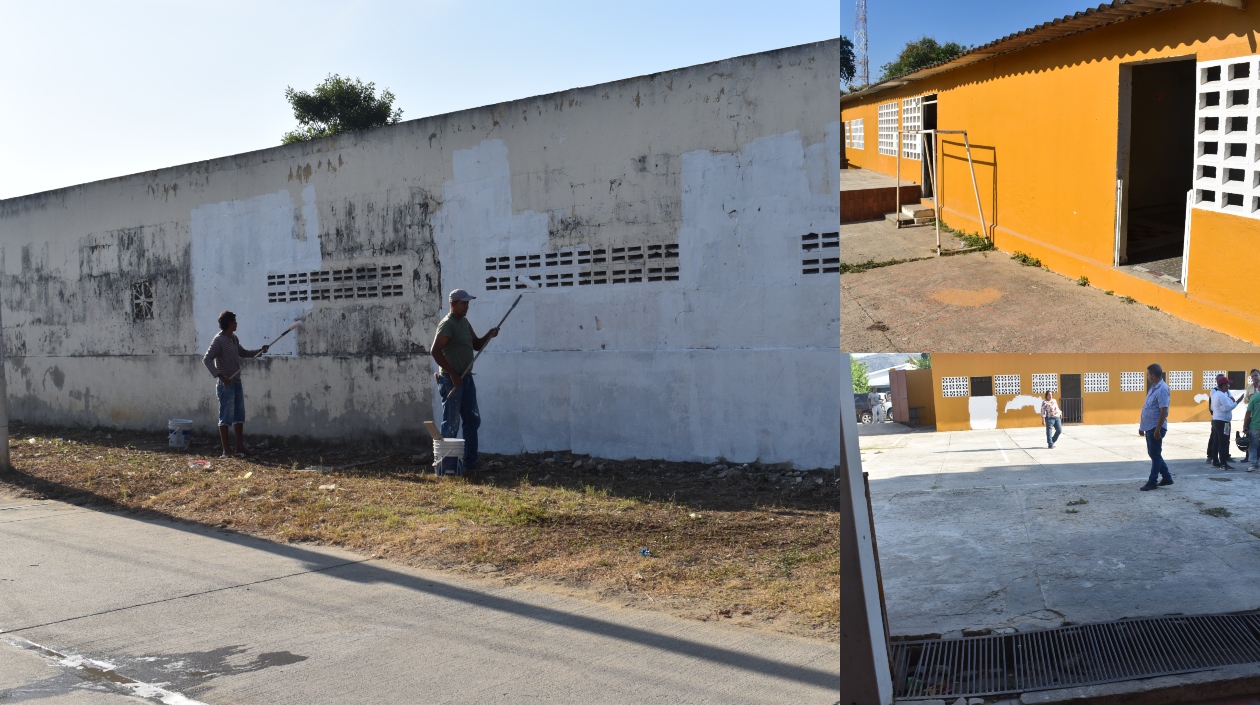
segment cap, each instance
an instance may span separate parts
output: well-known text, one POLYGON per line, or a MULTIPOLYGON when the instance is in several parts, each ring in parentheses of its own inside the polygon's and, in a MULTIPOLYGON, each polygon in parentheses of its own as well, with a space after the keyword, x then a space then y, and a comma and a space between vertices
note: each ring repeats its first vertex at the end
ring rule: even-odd
POLYGON ((468 293, 466 290, 460 289, 455 289, 449 294, 449 302, 470 301, 476 298, 468 293))
POLYGON ((1224 374, 1216 376, 1216 382, 1218 386, 1222 385, 1229 386, 1230 383, 1228 378, 1224 374))

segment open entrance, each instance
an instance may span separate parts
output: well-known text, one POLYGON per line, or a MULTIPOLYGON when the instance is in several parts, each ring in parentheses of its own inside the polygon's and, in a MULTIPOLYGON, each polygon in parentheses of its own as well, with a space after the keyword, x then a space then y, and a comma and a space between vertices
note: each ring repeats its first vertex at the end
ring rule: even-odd
MULTIPOLYGON (((934 198, 932 169, 935 164, 935 138, 931 135, 925 135, 923 142, 924 153, 921 162, 921 179, 922 189, 921 194, 923 198, 934 198)), ((937 130, 937 94, 931 94, 923 97, 921 107, 922 113, 922 130, 937 130)))
POLYGON ((1196 62, 1190 59, 1136 64, 1124 68, 1122 75, 1121 114, 1121 199, 1117 237, 1117 264, 1136 265, 1159 280, 1181 282, 1186 227, 1187 193, 1192 187, 1194 163, 1195 80, 1196 62))
POLYGON ((1082 374, 1061 374, 1060 379, 1061 401, 1063 415, 1062 422, 1066 424, 1078 424, 1083 423, 1082 374))

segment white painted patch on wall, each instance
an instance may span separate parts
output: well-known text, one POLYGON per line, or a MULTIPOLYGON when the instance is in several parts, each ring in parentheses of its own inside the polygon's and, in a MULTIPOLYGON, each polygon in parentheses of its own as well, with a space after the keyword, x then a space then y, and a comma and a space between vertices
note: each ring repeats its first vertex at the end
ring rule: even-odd
POLYGON ((1041 397, 1025 395, 1020 395, 1014 397, 1008 401, 1004 407, 1004 412, 1012 412, 1023 408, 1030 407, 1040 412, 1040 405, 1043 400, 1041 397))
MULTIPOLYGON (((487 452, 512 453, 567 449, 600 457, 789 462, 801 467, 831 467, 839 462, 835 431, 839 424, 839 312, 835 275, 803 275, 799 264, 802 233, 836 231, 839 226, 839 178, 829 150, 805 146, 794 132, 752 140, 737 154, 690 152, 682 155, 679 281, 530 290, 499 336, 477 364, 482 446, 487 452)), ((540 251, 548 249, 548 214, 513 210, 507 145, 498 139, 453 154, 453 179, 443 186, 443 204, 432 221, 442 268, 442 289, 465 288, 478 296, 468 316, 478 334, 494 324, 520 291, 484 291, 485 258, 510 251, 540 251)), ((440 419, 440 400, 433 394, 434 414, 440 419)))
MULTIPOLYGON (((192 211, 190 226, 193 309, 197 333, 196 351, 203 354, 218 332, 217 317, 225 309, 235 311, 238 317, 238 336, 246 347, 259 347, 277 336, 312 307, 311 302, 267 303, 267 273, 306 269, 318 270, 321 263, 315 189, 308 185, 301 193, 300 222, 292 199, 287 189, 253 198, 200 206, 192 211)), ((281 355, 296 355, 299 330, 287 336, 270 353, 281 355)))
POLYGON ((998 412, 997 401, 996 397, 990 396, 982 396, 980 397, 970 397, 968 402, 971 429, 975 430, 986 429, 996 429, 998 412))
POLYGON ((1206 402, 1210 399, 1208 394, 1197 394, 1193 397, 1196 404, 1206 402))

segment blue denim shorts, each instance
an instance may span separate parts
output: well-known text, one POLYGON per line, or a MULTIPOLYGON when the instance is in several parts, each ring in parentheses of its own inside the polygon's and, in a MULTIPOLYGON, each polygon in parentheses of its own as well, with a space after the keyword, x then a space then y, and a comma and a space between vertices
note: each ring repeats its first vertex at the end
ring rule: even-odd
POLYGON ((219 404, 219 426, 230 426, 243 423, 245 419, 245 411, 242 384, 240 380, 236 380, 226 386, 220 380, 216 385, 216 391, 219 404))

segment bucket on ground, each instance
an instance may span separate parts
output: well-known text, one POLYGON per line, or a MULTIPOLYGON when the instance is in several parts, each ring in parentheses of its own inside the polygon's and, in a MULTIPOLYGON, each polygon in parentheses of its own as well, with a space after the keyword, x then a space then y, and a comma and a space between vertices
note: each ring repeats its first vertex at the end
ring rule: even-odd
POLYGON ((449 475, 463 475, 463 464, 462 459, 464 452, 464 439, 444 439, 440 440, 434 439, 433 444, 434 470, 436 475, 440 476, 449 475))
POLYGON ((187 419, 170 419, 168 422, 168 446, 174 448, 189 448, 190 440, 191 427, 194 421, 187 419))

